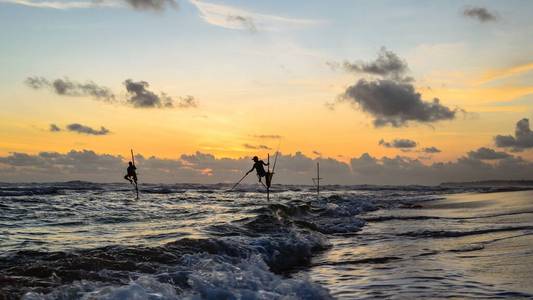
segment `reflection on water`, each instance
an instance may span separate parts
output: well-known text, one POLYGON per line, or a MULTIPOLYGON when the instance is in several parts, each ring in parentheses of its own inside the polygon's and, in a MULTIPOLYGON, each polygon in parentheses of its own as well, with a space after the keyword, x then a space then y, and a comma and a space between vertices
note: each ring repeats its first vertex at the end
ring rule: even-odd
POLYGON ((341 298, 361 298, 388 297, 413 298, 417 297, 434 298, 450 297, 465 298, 494 298, 517 297, 530 298, 533 293, 533 276, 530 272, 533 268, 533 191, 503 193, 463 194, 452 195, 442 199, 422 202, 419 209, 404 209, 392 208, 364 214, 368 224, 356 236, 344 236, 331 239, 333 247, 313 260, 313 265, 310 269, 311 278, 328 286, 334 296, 341 298))

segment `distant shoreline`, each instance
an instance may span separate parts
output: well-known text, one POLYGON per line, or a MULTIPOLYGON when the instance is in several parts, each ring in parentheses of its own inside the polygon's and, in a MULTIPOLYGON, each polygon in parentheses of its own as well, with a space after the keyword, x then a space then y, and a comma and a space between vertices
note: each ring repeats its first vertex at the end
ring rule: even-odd
POLYGON ((500 187, 505 186, 510 187, 508 186, 521 187, 533 187, 533 180, 485 180, 487 181, 482 181, 460 182, 447 182, 439 184, 445 187, 454 187, 458 186, 467 187, 500 187))

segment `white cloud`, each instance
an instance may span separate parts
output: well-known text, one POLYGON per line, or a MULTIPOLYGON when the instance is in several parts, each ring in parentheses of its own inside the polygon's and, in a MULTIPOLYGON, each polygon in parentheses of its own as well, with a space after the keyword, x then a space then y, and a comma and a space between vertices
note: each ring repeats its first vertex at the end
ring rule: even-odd
POLYGON ((262 31, 260 30, 274 31, 278 31, 286 29, 295 29, 304 28, 321 24, 323 21, 307 19, 299 19, 259 13, 254 12, 235 7, 224 5, 195 0, 189 1, 198 9, 203 20, 209 24, 225 28, 237 30, 262 31))
POLYGON ((20 5, 37 8, 43 8, 64 10, 69 9, 82 9, 100 7, 128 7, 140 11, 144 10, 161 11, 168 7, 173 8, 177 8, 177 3, 173 0, 97 0, 75 1, 52 1, 30 0, 0 0, 0 3, 8 3, 20 5))
POLYGON ((101 6, 115 6, 116 4, 112 2, 98 1, 46 1, 24 0, 0 0, 0 2, 16 4, 26 6, 38 8, 63 9, 70 9, 91 8, 101 6))

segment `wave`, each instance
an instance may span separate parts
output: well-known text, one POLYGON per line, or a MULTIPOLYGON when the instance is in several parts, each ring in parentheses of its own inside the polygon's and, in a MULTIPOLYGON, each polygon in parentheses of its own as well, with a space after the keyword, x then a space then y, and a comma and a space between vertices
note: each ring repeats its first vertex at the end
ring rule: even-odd
POLYGON ((54 299, 74 291, 80 297, 85 294, 95 298, 114 298, 118 295, 145 295, 141 298, 151 299, 155 295, 166 295, 167 299, 184 298, 216 299, 227 296, 250 298, 287 298, 326 299, 330 298, 326 289, 306 280, 288 278, 283 275, 292 269, 310 264, 313 253, 329 248, 329 243, 321 231, 326 231, 330 223, 319 223, 315 226, 322 230, 316 231, 309 226, 302 226, 303 220, 311 220, 315 213, 332 214, 329 210, 300 203, 295 205, 272 204, 261 210, 256 217, 242 219, 222 227, 212 227, 212 231, 224 229, 225 233, 238 232, 239 234, 201 239, 184 238, 158 247, 137 247, 111 246, 93 249, 64 252, 21 251, 0 256, 0 268, 5 276, 0 280, 9 286, 0 290, 10 296, 18 297, 25 293, 24 299, 54 299))
POLYGON ((482 250, 486 247, 482 244, 468 244, 457 248, 449 250, 451 252, 468 252, 482 250))
MULTIPOLYGON (((3 276, 0 281, 6 285, 0 289, 0 297, 3 293, 9 297, 32 299, 56 299, 74 293, 78 299, 85 296, 97 299, 126 298, 132 295, 142 295, 142 299, 174 299, 178 298, 205 299, 234 298, 254 298, 283 299, 288 298, 327 299, 331 298, 326 289, 305 279, 296 279, 285 276, 294 270, 310 265, 313 255, 330 247, 326 234, 356 232, 364 226, 365 222, 356 216, 363 212, 378 209, 371 200, 354 197, 335 197, 309 201, 292 200, 287 203, 272 203, 261 208, 249 210, 254 216, 208 227, 205 238, 183 238, 157 247, 110 246, 92 249, 55 252, 26 251, 10 252, 0 256, 0 266, 3 276)), ((126 217, 100 217, 98 223, 124 223, 130 220, 126 217)), ((153 236, 158 239, 165 236, 153 236)))
POLYGON ((363 258, 362 259, 352 260, 341 261, 324 263, 315 264, 315 266, 326 265, 336 266, 337 265, 344 265, 365 264, 382 264, 387 263, 391 261, 401 260, 403 258, 392 256, 387 256, 385 257, 363 258))
POLYGON ((50 195, 55 195, 60 194, 60 189, 56 187, 11 187, 7 188, 0 188, 0 197, 24 196, 29 196, 50 195))
POLYGON ((400 220, 416 220, 414 221, 422 220, 420 221, 429 220, 467 220, 484 219, 501 217, 517 215, 526 214, 533 214, 533 211, 529 210, 522 210, 524 211, 503 212, 505 213, 490 214, 478 216, 466 217, 448 217, 426 216, 422 215, 408 216, 383 215, 381 216, 368 216, 361 218, 367 222, 382 222, 400 220))
POLYGON ((376 216, 366 217, 362 218, 367 222, 382 222, 386 221, 403 220, 427 220, 438 219, 442 219, 444 218, 433 216, 396 216, 391 215, 387 216, 376 216))
POLYGON ((520 231, 525 230, 533 230, 533 226, 513 226, 511 227, 505 227, 489 228, 479 229, 464 231, 453 231, 441 230, 437 231, 429 230, 418 231, 402 233, 397 234, 400 236, 418 237, 431 238, 449 238, 476 235, 493 233, 504 232, 520 231))
MULTIPOLYGON (((294 296, 301 298, 308 294, 311 299, 328 299, 327 290, 308 281, 285 278, 282 274, 295 267, 309 264, 314 252, 325 249, 330 245, 320 233, 304 232, 285 228, 280 232, 256 238, 242 237, 230 237, 199 239, 185 238, 154 248, 115 246, 67 252, 53 252, 21 251, 0 256, 0 268, 4 271, 0 282, 6 283, 8 287, 0 289, 0 294, 17 298, 25 291, 24 299, 55 299, 66 292, 71 293, 75 290, 78 297, 87 292, 97 298, 105 298, 116 293, 139 293, 148 295, 152 292, 161 294, 170 291, 183 290, 179 298, 198 295, 206 299, 216 299, 220 293, 230 293, 234 295, 251 295, 255 293, 271 293, 272 298, 280 298, 294 296), (175 280, 177 275, 181 280, 175 280), (28 293, 28 287, 33 291, 28 293)), ((172 291, 168 299, 176 299, 172 291)))

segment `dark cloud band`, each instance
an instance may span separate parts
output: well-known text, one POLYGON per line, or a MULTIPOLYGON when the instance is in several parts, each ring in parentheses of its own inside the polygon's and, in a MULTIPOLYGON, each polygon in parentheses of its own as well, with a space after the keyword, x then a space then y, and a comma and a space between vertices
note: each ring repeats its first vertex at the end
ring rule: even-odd
MULTIPOLYGON (((320 157, 313 159, 299 152, 292 154, 280 154, 277 164, 277 182, 288 184, 309 184, 310 179, 316 175, 316 162, 320 163, 321 174, 329 184, 436 184, 449 181, 500 180, 533 179, 533 163, 516 156, 510 156, 489 162, 466 155, 454 161, 426 165, 419 160, 400 156, 377 158, 365 153, 357 158, 353 158, 347 163, 331 158, 320 157)), ((89 150, 73 151, 67 153, 43 152, 38 154, 14 153, 0 157, 0 181, 57 181, 78 179, 102 182, 115 182, 121 179, 128 158, 116 155, 98 154, 89 150)), ((166 159, 136 155, 136 162, 142 173, 144 182, 165 183, 186 182, 211 183, 226 182, 236 182, 251 165, 250 157, 236 158, 217 158, 211 154, 198 152, 188 155, 182 155, 177 159, 166 159)), ((250 178, 250 184, 255 179, 250 178)))

